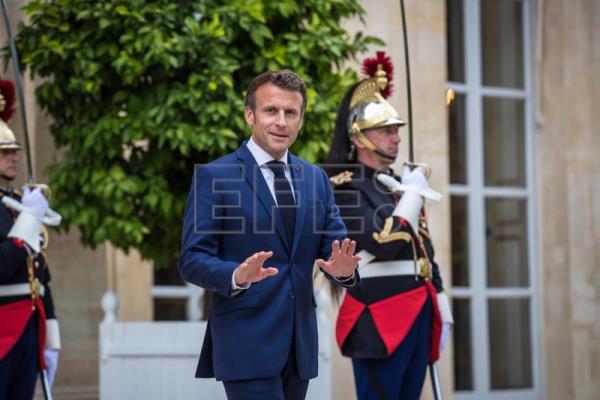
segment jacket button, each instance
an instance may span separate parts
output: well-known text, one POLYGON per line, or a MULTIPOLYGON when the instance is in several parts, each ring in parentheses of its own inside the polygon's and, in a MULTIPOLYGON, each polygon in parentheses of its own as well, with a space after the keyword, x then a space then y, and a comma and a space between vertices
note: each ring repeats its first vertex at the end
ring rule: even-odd
POLYGON ((293 291, 290 291, 289 294, 288 293, 290 299, 294 299, 295 297, 295 295, 293 291))

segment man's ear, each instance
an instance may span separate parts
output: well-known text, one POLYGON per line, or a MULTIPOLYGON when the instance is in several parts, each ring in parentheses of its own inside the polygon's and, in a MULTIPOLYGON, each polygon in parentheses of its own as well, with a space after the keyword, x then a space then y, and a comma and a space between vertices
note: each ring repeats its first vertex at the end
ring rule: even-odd
POLYGON ((355 146, 356 149, 366 149, 366 146, 358 140, 356 139, 351 139, 351 143, 355 146))
POLYGON ((298 131, 300 131, 302 128, 304 121, 304 112, 303 110, 300 116, 300 119, 298 131))
POLYGON ((248 125, 253 126, 254 124, 254 114, 253 110, 249 107, 246 106, 244 109, 244 114, 245 120, 248 125))

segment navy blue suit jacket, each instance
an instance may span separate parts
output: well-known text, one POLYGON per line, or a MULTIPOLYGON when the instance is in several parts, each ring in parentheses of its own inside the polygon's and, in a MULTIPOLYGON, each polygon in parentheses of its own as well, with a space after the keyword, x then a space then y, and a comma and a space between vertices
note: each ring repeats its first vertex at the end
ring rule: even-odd
POLYGON ((197 166, 185 210, 181 255, 178 262, 179 271, 186 281, 204 288, 214 293, 207 330, 196 374, 197 377, 215 377, 219 380, 237 380, 271 377, 279 374, 285 365, 294 334, 299 375, 305 380, 317 376, 318 354, 317 327, 312 275, 315 258, 330 258, 332 241, 345 239, 346 229, 341 219, 331 191, 328 178, 323 170, 290 154, 289 160, 297 208, 293 244, 289 247, 283 223, 263 175, 247 147, 244 143, 237 151, 205 165, 197 166), (278 268, 278 274, 251 285, 248 289, 232 297, 231 279, 235 268, 247 258, 258 251, 273 251, 273 255, 264 265, 278 268))

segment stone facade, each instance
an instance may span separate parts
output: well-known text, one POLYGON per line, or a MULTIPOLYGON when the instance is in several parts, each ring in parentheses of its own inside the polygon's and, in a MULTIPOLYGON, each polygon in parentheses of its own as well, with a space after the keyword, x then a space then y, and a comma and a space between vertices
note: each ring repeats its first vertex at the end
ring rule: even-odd
POLYGON ((543 391, 546 399, 594 399, 600 392, 600 283, 600 213, 598 205, 600 200, 600 139, 597 129, 599 123, 600 87, 598 76, 600 69, 600 3, 592 0, 577 0, 569 2, 547 0, 538 4, 542 16, 541 37, 537 69, 538 99, 538 124, 536 132, 539 221, 539 283, 542 305, 541 314, 543 391))

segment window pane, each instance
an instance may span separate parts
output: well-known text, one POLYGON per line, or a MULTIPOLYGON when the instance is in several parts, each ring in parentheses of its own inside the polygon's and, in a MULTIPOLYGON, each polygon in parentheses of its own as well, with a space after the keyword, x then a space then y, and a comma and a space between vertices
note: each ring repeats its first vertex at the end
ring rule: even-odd
POLYGON ((450 183, 467 184, 467 163, 466 154, 467 148, 466 139, 466 96, 463 94, 456 94, 454 98, 450 103, 448 112, 449 120, 449 148, 450 170, 450 183))
POLYGON ((527 220, 526 201, 522 199, 496 199, 492 198, 486 200, 487 253, 487 277, 488 287, 524 287, 529 285, 528 272, 527 227, 527 220))
POLYGON ((154 298, 154 321, 183 321, 187 320, 186 309, 187 299, 183 298, 154 298))
POLYGON ((463 196, 451 196, 451 228, 452 232, 451 236, 452 252, 452 274, 453 286, 469 286, 469 267, 468 260, 469 256, 468 239, 468 215, 467 198, 463 196))
POLYGON ((472 361, 471 334, 470 300, 466 299, 453 299, 453 311, 455 322, 453 330, 454 348, 454 382, 455 390, 473 390, 472 361))
POLYGON ((481 29, 482 81, 484 86, 493 86, 522 88, 524 84, 523 47, 522 0, 481 0, 481 29))
POLYGON ((497 389, 532 388, 531 345, 529 299, 493 299, 488 302, 489 320, 489 336, 490 360, 491 366, 490 373, 491 389, 497 389))
POLYGON ((463 7, 463 0, 447 0, 446 5, 447 11, 446 15, 447 39, 447 72, 449 81, 460 82, 465 82, 465 68, 464 63, 465 57, 464 52, 463 7))
POLYGON ((524 100, 484 97, 483 102, 483 116, 485 163, 485 185, 490 186, 506 186, 525 187, 525 157, 524 100))

